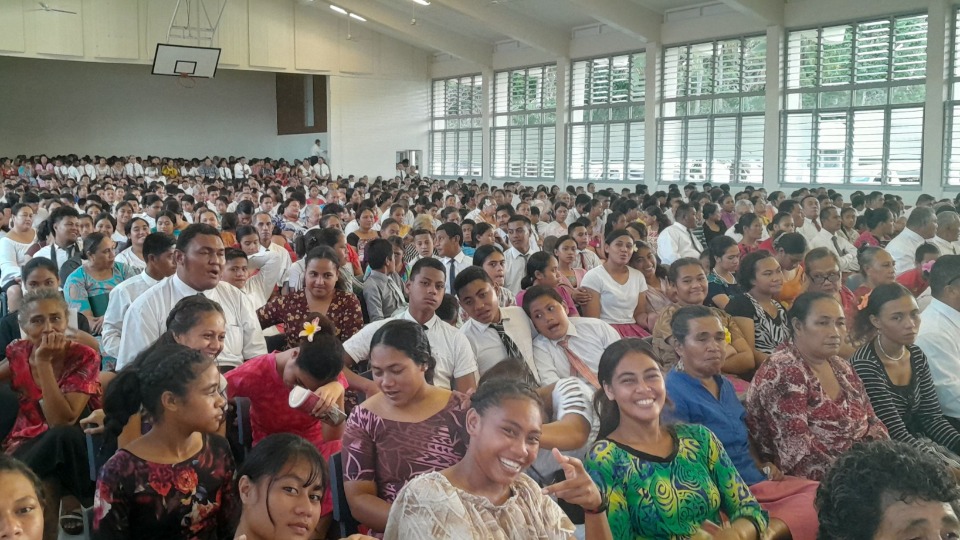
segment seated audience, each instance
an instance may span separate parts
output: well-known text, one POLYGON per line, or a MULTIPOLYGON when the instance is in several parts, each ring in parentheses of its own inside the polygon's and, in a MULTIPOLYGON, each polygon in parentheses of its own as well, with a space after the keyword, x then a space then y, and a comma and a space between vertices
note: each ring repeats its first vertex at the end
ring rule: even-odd
POLYGON ((585 510, 587 538, 613 538, 607 521, 605 500, 584 469, 580 459, 563 456, 554 450, 555 459, 563 465, 566 480, 544 489, 522 471, 536 460, 542 434, 543 419, 540 398, 529 385, 514 381, 492 380, 481 385, 471 400, 471 409, 466 413, 465 427, 472 441, 461 461, 444 470, 424 473, 411 480, 401 489, 391 507, 384 539, 389 540, 466 539, 513 538, 574 539, 575 527, 560 507, 548 495, 555 493, 585 510))
POLYGON ((937 228, 937 219, 933 208, 919 207, 912 211, 907 219, 905 228, 890 241, 885 248, 895 262, 895 273, 899 275, 913 268, 915 255, 918 246, 931 240, 936 236, 937 228))
POLYGON ((109 237, 95 231, 84 238, 82 250, 83 263, 67 277, 64 283, 64 295, 70 306, 76 309, 88 319, 93 334, 97 335, 101 333, 105 313, 108 307, 110 292, 122 282, 135 276, 140 272, 115 260, 115 242, 109 237))
POLYGON ((604 351, 599 364, 599 377, 602 387, 594 400, 601 419, 597 441, 588 453, 585 463, 586 469, 609 502, 608 519, 615 538, 651 538, 694 537, 712 532, 723 522, 721 512, 730 522, 730 533, 739 538, 761 539, 768 532, 769 518, 739 474, 717 437, 705 427, 693 424, 666 425, 660 421, 667 395, 659 363, 651 349, 640 340, 627 338, 615 343, 604 351))
POLYGON ((387 239, 378 239, 370 242, 367 247, 367 259, 370 271, 363 284, 363 298, 366 305, 369 322, 374 322, 390 317, 406 308, 408 303, 403 292, 403 282, 395 266, 394 247, 387 239))
POLYGON ((937 260, 941 254, 938 248, 935 244, 925 243, 917 247, 915 255, 915 263, 914 267, 900 274, 896 278, 896 282, 908 289, 915 298, 919 297, 929 286, 928 276, 930 267, 932 267, 933 261, 937 260))
POLYGON ((862 250, 864 246, 871 247, 885 247, 893 236, 894 219, 891 211, 883 207, 873 209, 868 209, 863 215, 863 225, 865 229, 860 235, 854 243, 854 245, 858 250, 862 250))
MULTIPOLYGON (((390 320, 379 326, 368 343, 372 373, 378 391, 356 408, 348 419, 343 439, 344 485, 352 515, 370 530, 375 532, 385 530, 392 504, 401 488, 415 476, 444 469, 459 462, 465 454, 469 436, 466 430, 460 396, 443 387, 432 385, 436 361, 431 355, 431 346, 426 333, 417 323, 407 320, 390 320)), ((422 266, 418 264, 414 269, 415 275, 422 266)), ((444 290, 441 281, 439 291, 444 290)))
POLYGON ((231 247, 226 248, 227 261, 223 280, 233 284, 247 295, 255 309, 260 309, 265 305, 276 289, 278 283, 282 278, 283 265, 285 260, 279 253, 264 249, 260 245, 257 231, 251 226, 242 226, 237 228, 238 245, 240 253, 234 253, 230 257, 231 247))
POLYGON ((623 337, 645 337, 650 335, 648 330, 641 326, 641 322, 646 323, 648 310, 646 296, 647 284, 641 272, 629 266, 630 259, 634 250, 633 238, 624 230, 614 230, 604 240, 604 250, 607 256, 604 264, 587 272, 582 281, 582 286, 590 292, 592 298, 583 307, 583 316, 597 318, 609 324, 623 337))
POLYGON ((526 274, 521 283, 522 290, 517 294, 516 305, 522 306, 526 289, 535 285, 543 285, 553 287, 563 299, 567 309, 568 316, 580 316, 577 307, 567 288, 561 286, 562 282, 559 273, 557 259, 548 252, 542 251, 532 254, 526 261, 526 274))
POLYGON ((512 291, 519 291, 523 288, 521 284, 526 271, 526 263, 530 256, 540 250, 531 237, 531 221, 525 216, 516 214, 509 216, 507 223, 510 247, 504 251, 505 263, 505 286, 512 291))
POLYGON ((635 241, 635 251, 630 260, 630 266, 642 273, 648 287, 646 292, 647 302, 646 316, 641 325, 645 328, 653 329, 661 311, 666 307, 673 303, 673 296, 670 291, 667 276, 667 267, 661 264, 654 250, 643 241, 635 241))
POLYGON ((954 538, 960 535, 960 522, 956 514, 955 505, 960 495, 960 489, 943 464, 934 457, 906 443, 895 441, 878 441, 858 445, 839 458, 826 475, 818 490, 816 503, 819 511, 819 539, 853 539, 880 540, 890 538, 954 538))
POLYGON ((928 360, 935 389, 944 413, 956 427, 960 426, 960 369, 960 287, 960 255, 941 256, 933 266, 930 273, 930 289, 933 299, 923 315, 915 344, 924 352, 928 360))
POLYGON ((133 217, 126 225, 125 233, 128 238, 126 245, 122 247, 117 255, 117 261, 135 269, 142 269, 146 267, 146 262, 143 253, 143 244, 148 235, 151 234, 151 228, 146 220, 141 217, 133 217))
POLYGON ((916 301, 907 289, 898 284, 880 285, 870 296, 868 303, 859 311, 852 327, 854 333, 864 344, 849 360, 861 380, 877 416, 887 429, 892 439, 907 442, 920 449, 937 456, 960 475, 960 434, 943 416, 934 388, 926 357, 921 349, 914 344, 921 319, 916 301))
MULTIPOLYGON (((803 292, 803 278, 804 270, 801 264, 808 247, 807 241, 801 233, 785 233, 775 241, 773 254, 781 269, 783 282, 779 292, 774 298, 788 309, 796 297, 803 292)), ((741 288, 746 291, 747 287, 741 284, 741 288)), ((741 259, 741 268, 743 261, 741 259)))
POLYGON ((541 385, 547 386, 565 377, 579 377, 594 388, 599 388, 596 373, 598 359, 604 350, 619 339, 619 335, 613 327, 599 319, 588 317, 568 318, 561 298, 554 288, 545 286, 534 286, 527 291, 524 300, 523 310, 532 321, 539 335, 534 339, 533 348, 534 359, 541 385))
POLYGON ((731 298, 742 294, 742 290, 736 279, 736 274, 739 270, 742 254, 735 240, 727 236, 719 236, 710 241, 708 249, 711 271, 707 277, 708 285, 708 293, 704 305, 724 309, 731 298))
POLYGON ((18 315, 18 322, 24 333, 23 339, 7 345, 6 362, 0 365, 0 381, 8 381, 19 398, 17 417, 12 429, 3 441, 3 451, 24 462, 44 481, 47 498, 44 505, 52 510, 46 514, 46 538, 56 538, 58 508, 64 498, 64 514, 60 519, 60 524, 68 534, 78 534, 84 530, 79 503, 88 503, 93 495, 83 432, 77 423, 87 406, 96 408, 100 406, 101 392, 99 377, 101 359, 95 350, 67 337, 67 304, 56 288, 38 288, 25 294, 18 315))
POLYGON ((0 453, 0 484, 5 488, 0 494, 0 534, 4 538, 14 538, 18 540, 42 540, 44 536, 44 521, 46 513, 51 513, 52 509, 47 509, 44 489, 39 479, 29 467, 16 459, 0 453))
POLYGON ((817 526, 813 502, 817 487, 817 482, 782 475, 775 463, 754 459, 745 422, 746 412, 738 398, 733 386, 721 373, 727 346, 725 330, 720 319, 708 308, 701 306, 686 306, 674 313, 672 328, 676 351, 680 360, 676 369, 666 375, 666 389, 673 406, 670 416, 678 421, 703 425, 717 436, 737 470, 761 505, 771 516, 771 528, 786 525, 794 539, 815 539, 817 526))
POLYGON ((809 292, 799 296, 789 312, 790 346, 773 354, 758 370, 746 395, 747 422, 752 440, 761 459, 776 463, 784 474, 820 481, 834 460, 858 442, 889 438, 885 427, 875 414, 859 378, 847 362, 838 356, 846 333, 845 316, 838 301, 824 293, 809 292))
MULTIPOLYGON (((674 213, 675 222, 670 225, 668 220, 660 225, 662 227, 656 237, 657 253, 664 264, 671 264, 677 259, 687 257, 698 257, 704 250, 703 244, 695 237, 693 230, 696 226, 696 210, 688 204, 681 204, 674 213)), ((659 223, 659 219, 647 225, 659 223)))
POLYGON ((774 352, 778 346, 787 341, 789 337, 786 312, 782 304, 775 299, 776 295, 782 291, 784 276, 777 258, 764 251, 758 251, 748 255, 741 261, 738 276, 738 280, 745 293, 736 296, 727 303, 725 311, 731 315, 744 334, 751 349, 755 350, 761 362, 774 352))
POLYGON ((20 203, 13 206, 10 230, 0 240, 0 290, 6 293, 8 310, 15 311, 19 309, 19 303, 23 294, 21 268, 31 258, 27 254, 27 250, 37 241, 37 233, 33 227, 34 211, 28 204, 20 203))
POLYGON ((763 222, 759 216, 753 213, 749 212, 740 216, 733 229, 734 233, 738 238, 737 245, 741 258, 746 255, 759 249, 759 243, 764 234, 763 222))
MULTIPOLYGON (((63 206, 52 211, 46 221, 49 228, 49 232, 52 236, 52 241, 32 254, 32 258, 43 257, 52 260, 57 267, 58 274, 66 261, 80 255, 78 241, 80 237, 79 226, 79 214, 75 208, 63 206)), ((39 233, 36 240, 46 239, 39 233)), ((66 276, 61 276, 64 280, 66 276)))
POLYGON ((796 226, 792 215, 787 212, 779 212, 774 215, 769 226, 769 237, 758 244, 759 248, 775 254, 776 250, 773 243, 783 234, 796 232, 796 226))
POLYGON ((896 275, 894 261, 887 251, 879 247, 868 247, 860 249, 858 256, 858 260, 863 281, 853 292, 858 306, 862 304, 864 298, 876 287, 882 284, 890 284, 896 282, 896 275))
POLYGON ((489 245, 480 245, 476 250, 473 257, 473 265, 482 268, 494 282, 496 288, 498 300, 501 307, 507 307, 515 305, 515 294, 504 286, 506 273, 505 266, 505 259, 502 250, 491 244, 489 245))
POLYGON ((857 261, 857 249, 846 238, 841 232, 842 223, 838 209, 834 207, 825 207, 820 212, 820 220, 822 227, 818 233, 810 240, 810 249, 824 248, 834 253, 840 262, 841 271, 847 274, 861 270, 857 261))
POLYGON ((234 531, 238 507, 234 481, 234 462, 227 441, 215 433, 223 422, 226 399, 221 393, 221 376, 213 359, 199 351, 178 344, 158 343, 142 352, 133 363, 121 370, 108 387, 105 403, 105 424, 108 434, 118 435, 130 416, 144 409, 153 424, 147 433, 118 450, 99 471, 94 507, 94 537, 108 539, 230 538, 234 531))

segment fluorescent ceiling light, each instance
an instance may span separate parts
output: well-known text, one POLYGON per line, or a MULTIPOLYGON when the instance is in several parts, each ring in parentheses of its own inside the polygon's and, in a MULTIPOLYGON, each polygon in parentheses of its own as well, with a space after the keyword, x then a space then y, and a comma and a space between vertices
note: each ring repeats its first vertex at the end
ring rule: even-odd
POLYGON ((416 3, 424 6, 428 6, 432 3, 430 1, 426 0, 414 0, 412 1, 416 3))
POLYGON ((366 22, 367 20, 361 16, 358 15, 354 13, 349 13, 349 17, 358 20, 362 22, 366 22))
POLYGON ((338 6, 330 4, 330 8, 333 10, 344 15, 348 15, 348 12, 344 9, 338 6))

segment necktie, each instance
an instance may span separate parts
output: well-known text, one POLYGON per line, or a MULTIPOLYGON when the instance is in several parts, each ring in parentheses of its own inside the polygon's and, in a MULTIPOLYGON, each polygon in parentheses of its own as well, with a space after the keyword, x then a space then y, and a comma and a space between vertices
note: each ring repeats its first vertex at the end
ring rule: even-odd
POLYGON ((831 239, 836 251, 839 257, 840 256, 844 256, 846 253, 840 248, 838 240, 836 236, 832 236, 831 239))
POLYGON ((691 229, 687 228, 687 231, 692 244, 693 249, 698 252, 698 254, 702 252, 702 250, 693 233, 691 229))
POLYGON ((581 268, 587 271, 587 267, 585 254, 582 250, 579 255, 580 257, 581 268))
POLYGON ((449 293, 454 295, 454 281, 456 273, 456 260, 451 257, 449 261, 448 281, 449 287, 449 293))
POLYGON ((511 337, 506 334, 502 321, 499 323, 491 323, 491 327, 497 331, 498 335, 506 350, 507 358, 515 358, 522 359, 523 357, 518 347, 511 337))
POLYGON ((580 357, 569 348, 568 342, 570 337, 566 336, 557 343, 564 351, 571 366, 571 370, 596 389, 600 388, 598 377, 583 361, 580 357))

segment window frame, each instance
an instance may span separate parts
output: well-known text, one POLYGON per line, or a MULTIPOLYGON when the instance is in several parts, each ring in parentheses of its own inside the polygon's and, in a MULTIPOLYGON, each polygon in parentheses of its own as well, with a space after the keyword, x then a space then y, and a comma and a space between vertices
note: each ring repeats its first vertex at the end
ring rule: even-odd
MULTIPOLYGON (((960 63, 960 37, 957 32, 960 28, 960 5, 951 5, 952 16, 949 27, 950 34, 947 40, 949 47, 947 51, 947 70, 945 81, 947 92, 943 106, 944 122, 942 164, 942 177, 941 186, 944 191, 960 188, 960 170, 959 171, 955 182, 951 182, 950 174, 952 158, 951 149, 954 139, 953 132, 955 128, 960 129, 960 122, 954 122, 955 116, 960 116, 960 63)), ((960 168, 960 148, 957 148, 956 162, 960 168)), ((958 133, 958 140, 960 140, 960 133, 958 133)))
MULTIPOLYGON (((784 186, 808 187, 817 185, 818 153, 825 150, 817 147, 821 133, 813 127, 810 131, 810 182, 787 181, 788 120, 791 116, 810 115, 810 124, 818 124, 820 115, 843 114, 845 123, 843 141, 843 181, 824 184, 833 187, 864 190, 877 189, 912 191, 921 187, 924 164, 923 151, 927 142, 924 137, 925 101, 906 103, 892 103, 892 89, 914 86, 926 87, 928 63, 924 61, 924 74, 923 78, 893 80, 893 57, 896 34, 893 29, 897 19, 928 16, 928 11, 912 10, 880 16, 832 21, 825 23, 784 29, 783 51, 781 61, 781 83, 778 182, 784 186), (896 110, 920 109, 920 141, 918 179, 915 184, 890 183, 890 151, 891 117, 896 110), (866 182, 852 182, 854 137, 854 117, 857 112, 883 112, 880 183, 866 182), (887 21, 892 25, 886 50, 887 80, 856 83, 857 41, 858 25, 887 21), (819 78, 823 68, 822 57, 823 29, 848 25, 851 27, 851 80, 842 84, 823 85, 819 78), (817 31, 816 62, 817 86, 790 88, 790 38, 793 33, 817 31), (828 92, 850 92, 849 106, 789 108, 790 97, 807 94, 819 97, 828 92), (879 105, 855 105, 853 97, 858 90, 882 89, 886 91, 886 103, 879 105)), ((929 38, 929 20, 927 30, 923 39, 929 38)))
MULTIPOLYGON (((447 77, 432 79, 430 90, 430 120, 429 139, 430 155, 429 176, 433 178, 452 179, 463 177, 481 178, 483 174, 482 150, 485 137, 482 124, 483 76, 480 72, 447 77), (463 84, 464 79, 472 79, 472 85, 480 88, 479 99, 474 102, 481 104, 469 114, 436 115, 438 107, 446 111, 448 85, 452 82, 463 84), (453 136, 454 158, 455 167, 459 165, 465 155, 469 164, 466 172, 459 170, 450 173, 445 170, 448 149, 446 140, 449 134, 453 136), (476 120, 476 127, 461 127, 451 128, 446 126, 447 122, 454 121, 458 122, 476 120), (437 83, 443 83, 443 102, 438 104, 437 83), (466 135, 465 154, 461 149, 461 137, 464 133, 466 135), (443 128, 435 128, 439 120, 445 123, 443 128), (474 149, 479 149, 479 155, 474 155, 474 149), (474 139, 479 136, 479 143, 474 139), (440 147, 439 156, 437 151, 440 147)), ((458 100, 459 106, 463 104, 462 100, 458 100)))
POLYGON ((556 97, 557 93, 556 82, 557 71, 566 68, 555 63, 534 64, 495 71, 492 78, 491 91, 490 153, 490 180, 510 182, 529 182, 556 181, 556 97), (522 72, 527 80, 531 77, 530 72, 539 70, 541 81, 546 81, 549 68, 553 68, 553 85, 554 107, 545 107, 546 86, 542 83, 539 89, 539 107, 532 109, 509 110, 511 98, 511 78, 515 73, 522 72), (511 144, 514 130, 520 130, 520 153, 524 156, 528 155, 528 133, 531 129, 536 132, 539 143, 536 152, 535 175, 525 175, 528 167, 527 159, 523 159, 520 168, 521 172, 519 176, 510 174, 513 165, 511 144), (498 112, 498 79, 501 74, 506 74, 508 88, 504 94, 506 101, 507 112, 498 112), (551 154, 553 158, 553 166, 549 168, 544 166, 545 145, 544 133, 553 130, 551 154), (498 145, 501 136, 505 138, 503 142, 503 167, 506 174, 498 175, 498 145), (540 122, 531 125, 526 122, 530 115, 540 115, 540 122), (514 125, 511 119, 525 117, 522 125, 514 125), (543 121, 547 116, 552 114, 553 122, 543 121), (505 125, 498 125, 499 119, 505 119, 505 125), (548 170, 553 172, 549 176, 545 174, 548 170))

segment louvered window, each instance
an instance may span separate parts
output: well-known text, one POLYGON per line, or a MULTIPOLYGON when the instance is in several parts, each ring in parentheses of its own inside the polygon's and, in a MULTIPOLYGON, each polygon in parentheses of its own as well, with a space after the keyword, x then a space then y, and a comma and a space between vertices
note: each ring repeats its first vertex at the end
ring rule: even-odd
POLYGON ((575 182, 619 182, 638 183, 644 181, 645 113, 646 56, 644 52, 573 61, 570 76, 570 105, 567 141, 568 179, 575 182))
POLYGON ((668 47, 664 49, 662 59, 662 93, 658 148, 660 182, 761 183, 763 178, 763 162, 766 59, 766 36, 750 36, 746 37, 668 47))
POLYGON ((511 180, 555 179, 556 64, 543 66, 496 72, 494 76, 493 99, 492 158, 492 178, 511 180))
POLYGON ((782 115, 781 179, 784 183, 878 185, 919 185, 922 153, 923 109, 925 98, 927 19, 926 14, 894 17, 787 32, 784 104, 782 115))
POLYGON ((949 84, 948 91, 948 101, 946 105, 945 134, 945 152, 944 156, 945 168, 944 180, 946 184, 954 186, 960 185, 960 38, 958 38, 958 30, 960 30, 960 7, 954 13, 952 37, 953 43, 950 55, 950 70, 948 80, 949 84))
POLYGON ((430 133, 432 153, 430 167, 430 175, 437 177, 479 177, 482 173, 482 146, 483 142, 481 128, 482 84, 481 75, 477 74, 433 81, 432 92, 431 128, 430 133))

